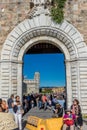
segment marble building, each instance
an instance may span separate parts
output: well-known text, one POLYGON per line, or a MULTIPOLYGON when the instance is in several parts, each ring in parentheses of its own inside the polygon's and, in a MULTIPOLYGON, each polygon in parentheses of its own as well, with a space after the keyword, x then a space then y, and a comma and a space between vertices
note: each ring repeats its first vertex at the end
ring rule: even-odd
POLYGON ((34 77, 34 79, 24 79, 23 82, 23 94, 28 94, 35 93, 39 93, 40 83, 40 73, 39 72, 35 72, 34 77))

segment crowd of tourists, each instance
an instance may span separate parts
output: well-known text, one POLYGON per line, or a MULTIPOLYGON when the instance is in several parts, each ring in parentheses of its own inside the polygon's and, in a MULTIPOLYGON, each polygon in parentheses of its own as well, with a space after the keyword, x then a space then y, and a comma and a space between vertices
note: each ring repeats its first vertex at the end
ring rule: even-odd
POLYGON ((38 105, 39 109, 43 108, 44 110, 49 109, 53 111, 53 117, 63 117, 63 126, 62 130, 67 130, 68 126, 70 129, 70 130, 74 130, 76 126, 79 130, 82 130, 83 122, 81 108, 78 100, 76 99, 75 98, 70 108, 68 109, 66 109, 66 97, 63 96, 65 95, 50 95, 48 96, 44 95, 40 95, 38 101, 38 105))
POLYGON ((30 107, 30 109, 37 106, 39 110, 42 109, 45 111, 46 111, 46 109, 52 110, 53 112, 52 118, 53 117, 57 117, 55 118, 62 117, 63 117, 63 126, 62 130, 67 130, 68 126, 70 129, 70 130, 74 130, 76 126, 79 130, 82 130, 83 122, 81 108, 78 100, 77 99, 73 99, 75 100, 73 101, 71 107, 68 109, 66 109, 66 97, 64 95, 50 94, 38 94, 40 95, 35 94, 37 95, 32 95, 24 96, 23 101, 24 109, 26 109, 28 105, 28 110, 30 107))
POLYGON ((60 103, 64 108, 65 110, 66 107, 64 95, 58 96, 60 95, 50 94, 28 94, 26 97, 24 94, 23 99, 23 107, 25 112, 26 112, 30 109, 37 106, 39 109, 44 109, 45 110, 49 108, 50 110, 52 106, 53 109, 53 105, 54 107, 56 103, 60 103))
POLYGON ((14 115, 16 124, 18 125, 19 129, 20 130, 22 130, 22 115, 26 113, 31 109, 35 107, 38 107, 39 110, 43 109, 45 112, 47 108, 48 109, 52 111, 53 113, 52 117, 54 118, 63 117, 63 122, 64 122, 62 130, 67 130, 67 126, 68 128, 69 126, 70 130, 74 130, 75 126, 79 128, 79 130, 82 130, 83 122, 82 117, 81 108, 79 104, 79 101, 76 99, 74 99, 74 100, 70 108, 71 109, 66 109, 66 96, 61 94, 62 95, 54 94, 28 94, 26 97, 24 94, 22 101, 22 103, 19 96, 14 97, 14 94, 12 94, 10 98, 7 101, 7 102, 4 100, 0 99, 0 112, 8 112, 14 115))

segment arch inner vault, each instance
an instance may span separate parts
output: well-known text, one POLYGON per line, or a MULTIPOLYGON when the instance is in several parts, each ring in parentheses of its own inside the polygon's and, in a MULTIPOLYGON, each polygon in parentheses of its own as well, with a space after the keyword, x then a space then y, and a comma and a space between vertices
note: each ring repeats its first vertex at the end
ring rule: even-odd
POLYGON ((31 19, 27 19, 22 22, 12 30, 12 31, 8 36, 3 46, 1 54, 0 71, 1 75, 0 76, 0 97, 7 99, 12 93, 17 94, 21 96, 22 94, 22 72, 23 56, 27 51, 30 48, 34 45, 38 43, 44 42, 52 44, 59 48, 64 54, 65 55, 66 73, 66 78, 67 98, 67 102, 68 108, 71 104, 73 99, 75 98, 79 99, 80 103, 82 107, 83 113, 87 113, 87 46, 82 36, 75 27, 66 21, 64 20, 61 24, 57 24, 54 22, 52 20, 47 9, 44 9, 43 5, 41 5, 41 7, 40 12, 37 6, 37 10, 34 15, 31 19))

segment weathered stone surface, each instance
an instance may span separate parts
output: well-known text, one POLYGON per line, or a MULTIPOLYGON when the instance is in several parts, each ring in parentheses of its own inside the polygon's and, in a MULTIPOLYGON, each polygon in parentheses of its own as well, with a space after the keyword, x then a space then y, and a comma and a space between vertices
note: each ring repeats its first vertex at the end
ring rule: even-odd
MULTIPOLYGON (((11 0, 7 2, 8 1, 4 2, 3 0, 1 0, 0 7, 0 40, 1 38, 0 43, 0 45, 1 47, 4 42, 7 36, 12 29, 26 18, 30 9, 29 2, 29 0, 23 0, 19 3, 16 1, 11 0)), ((86 36, 87 32, 87 24, 86 20, 87 21, 86 17, 87 13, 87 4, 86 0, 84 3, 84 0, 72 1, 67 0, 65 8, 65 19, 69 20, 69 22, 71 22, 80 32, 84 37, 85 41, 87 41, 87 34, 86 36)), ((38 20, 38 16, 37 19, 35 22, 35 24, 37 20, 37 24, 39 23, 38 20)), ((43 24, 43 19, 42 21, 43 17, 41 20, 42 20, 41 24, 43 24)), ((26 27, 29 27, 29 24, 27 24, 28 26, 26 27)), ((49 21, 48 19, 48 23, 49 25, 49 21)), ((32 24, 31 25, 32 27, 32 24)))

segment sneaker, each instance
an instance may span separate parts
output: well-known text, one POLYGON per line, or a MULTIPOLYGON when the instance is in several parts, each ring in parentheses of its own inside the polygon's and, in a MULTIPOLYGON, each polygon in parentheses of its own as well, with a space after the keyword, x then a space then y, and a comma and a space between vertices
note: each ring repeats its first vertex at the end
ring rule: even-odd
POLYGON ((80 126, 78 124, 77 128, 80 129, 80 126))

